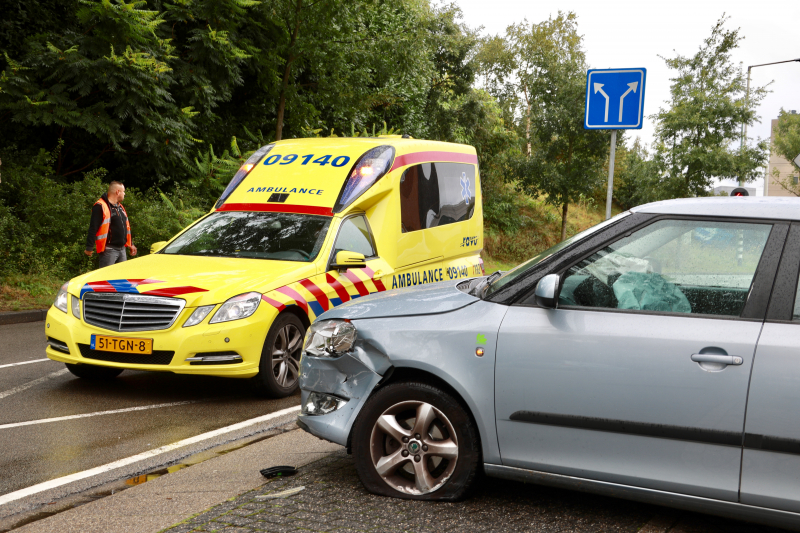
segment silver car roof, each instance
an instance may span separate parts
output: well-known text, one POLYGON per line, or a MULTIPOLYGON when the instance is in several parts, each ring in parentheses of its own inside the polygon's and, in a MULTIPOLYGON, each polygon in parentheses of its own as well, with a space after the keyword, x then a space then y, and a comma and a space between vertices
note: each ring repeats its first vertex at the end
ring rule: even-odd
POLYGON ((630 211, 640 213, 692 215, 776 219, 800 220, 800 198, 782 197, 706 197, 702 198, 690 198, 669 200, 650 203, 632 208, 630 211))

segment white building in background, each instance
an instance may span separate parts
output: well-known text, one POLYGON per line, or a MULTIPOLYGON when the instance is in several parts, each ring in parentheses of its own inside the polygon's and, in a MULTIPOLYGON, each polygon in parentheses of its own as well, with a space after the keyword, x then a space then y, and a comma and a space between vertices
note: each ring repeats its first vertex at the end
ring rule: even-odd
MULTIPOLYGON (((780 182, 791 176, 795 169, 794 165, 789 161, 771 151, 764 183, 764 196, 780 196, 793 197, 797 196, 780 185, 780 182), (776 169, 780 175, 776 178, 773 173, 776 169)), ((774 118, 771 122, 771 141, 774 140, 774 131, 779 120, 774 118)), ((794 173, 793 183, 797 186, 798 182, 797 173, 794 173)), ((796 110, 792 110, 788 113, 795 114, 796 110)))

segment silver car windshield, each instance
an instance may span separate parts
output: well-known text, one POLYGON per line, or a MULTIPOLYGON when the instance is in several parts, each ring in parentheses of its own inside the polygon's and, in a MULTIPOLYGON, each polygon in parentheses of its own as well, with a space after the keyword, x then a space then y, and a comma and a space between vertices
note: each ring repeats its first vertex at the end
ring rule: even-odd
POLYGON ((330 223, 330 217, 310 215, 260 212, 232 212, 216 212, 201 220, 178 237, 163 250, 164 254, 213 256, 220 257, 233 257, 308 262, 313 261, 321 248, 330 223))
POLYGON ((625 211, 608 220, 604 221, 581 232, 557 244, 535 256, 529 260, 504 273, 499 277, 491 282, 485 290, 483 296, 485 298, 496 292, 511 283, 520 276, 536 265, 550 257, 561 250, 585 238, 631 214, 631 211, 625 211))

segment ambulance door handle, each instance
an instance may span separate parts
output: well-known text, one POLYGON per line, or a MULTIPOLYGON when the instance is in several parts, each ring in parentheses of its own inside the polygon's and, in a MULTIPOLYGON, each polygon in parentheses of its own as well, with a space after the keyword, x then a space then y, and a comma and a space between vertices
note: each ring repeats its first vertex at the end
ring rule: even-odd
POLYGON ((375 271, 372 277, 372 279, 380 280, 383 275, 383 274, 382 270, 379 270, 375 271))

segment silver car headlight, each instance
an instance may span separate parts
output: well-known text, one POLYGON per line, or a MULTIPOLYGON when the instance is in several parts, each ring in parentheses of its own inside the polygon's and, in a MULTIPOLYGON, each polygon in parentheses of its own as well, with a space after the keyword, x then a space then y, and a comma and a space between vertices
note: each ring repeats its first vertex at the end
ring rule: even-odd
POLYGON ((306 335, 304 351, 310 355, 320 357, 330 357, 335 358, 339 357, 345 353, 351 351, 356 339, 356 327, 348 320, 335 319, 316 322, 310 327, 306 335))
POLYGON ((261 294, 256 292, 249 292, 228 299, 213 316, 208 324, 213 324, 218 323, 246 318, 254 314, 258 307, 261 301, 261 294))
POLYGON ((69 312, 68 311, 68 294, 67 290, 68 288, 69 282, 65 282, 59 290, 57 294, 55 299, 54 306, 65 313, 69 312))

